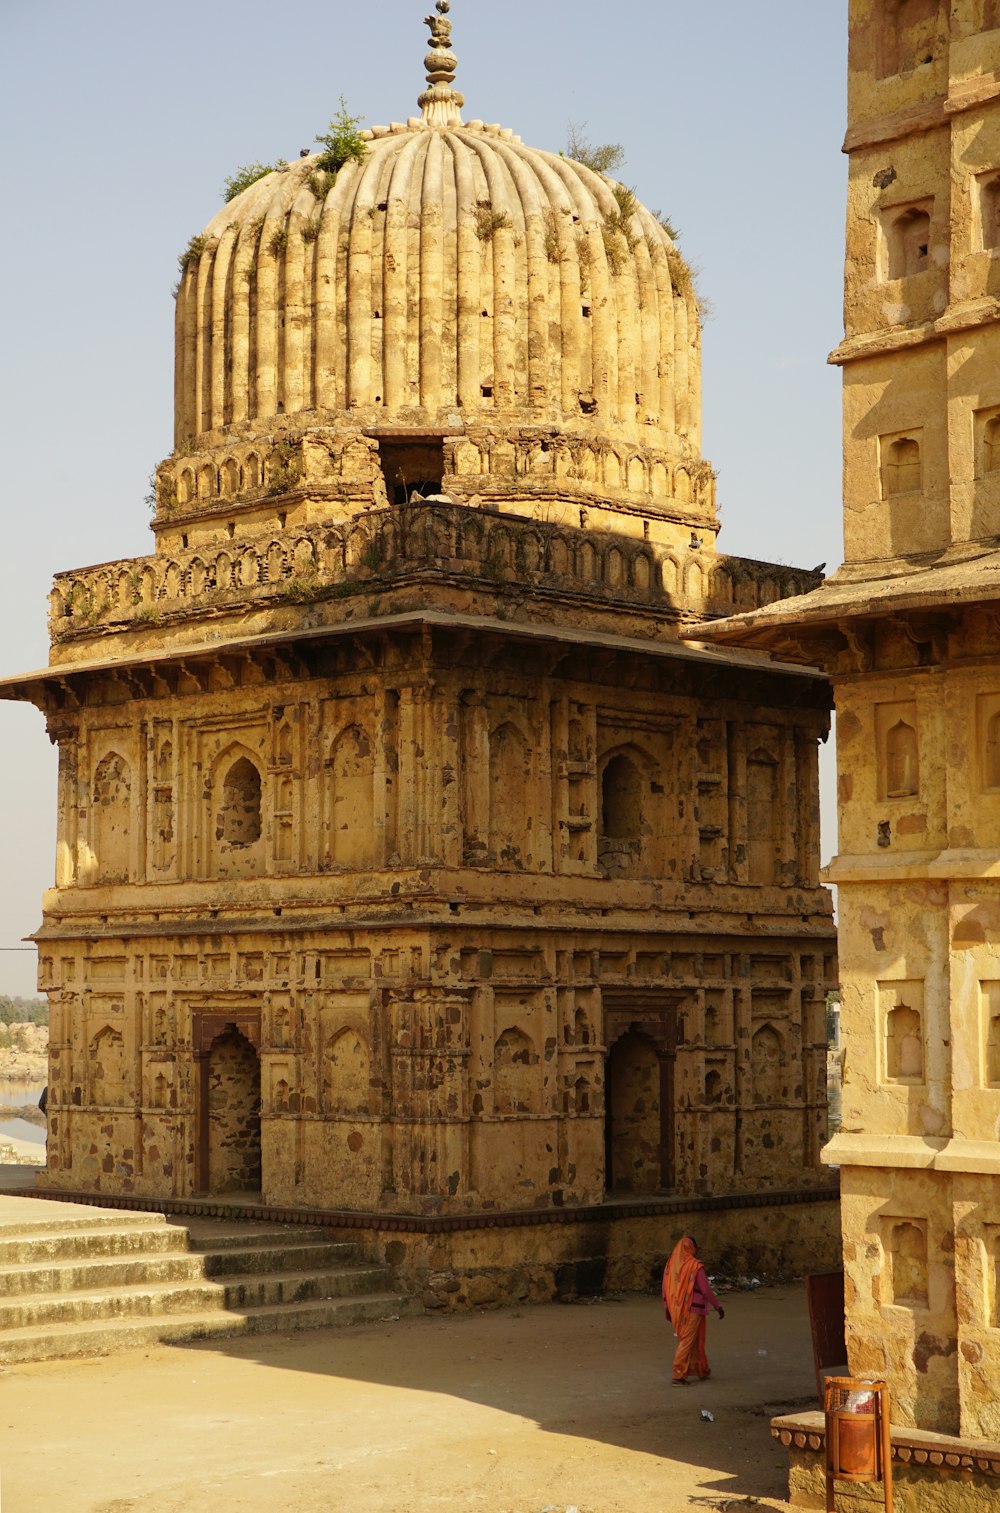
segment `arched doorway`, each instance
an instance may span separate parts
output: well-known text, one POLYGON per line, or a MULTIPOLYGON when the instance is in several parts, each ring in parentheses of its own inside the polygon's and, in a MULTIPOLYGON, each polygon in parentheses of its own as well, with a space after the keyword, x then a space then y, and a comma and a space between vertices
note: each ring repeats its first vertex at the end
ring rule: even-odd
POLYGON ((606 1185, 610 1194, 650 1195, 670 1184, 669 1153, 670 1091, 664 1084, 662 1059, 653 1040, 633 1027, 620 1037, 610 1050, 606 1070, 606 1185))
POLYGON ((262 1182, 261 1145, 261 1085, 259 1056, 253 1043, 235 1022, 211 1026, 215 1032, 201 1057, 199 1125, 199 1167, 196 1189, 213 1195, 238 1192, 260 1193, 262 1182))
POLYGON ((606 987, 602 993, 604 1040, 609 1049, 604 1069, 605 1119, 605 1183, 607 1194, 643 1196, 676 1189, 686 1168, 682 1138, 678 1130, 675 1081, 678 1053, 685 1047, 685 991, 606 987))
POLYGON ((213 1194, 232 1192, 259 1192, 261 1188, 261 1094, 259 1057, 253 1046, 234 1025, 213 1041, 208 1057, 209 1151, 209 1192, 213 1194))

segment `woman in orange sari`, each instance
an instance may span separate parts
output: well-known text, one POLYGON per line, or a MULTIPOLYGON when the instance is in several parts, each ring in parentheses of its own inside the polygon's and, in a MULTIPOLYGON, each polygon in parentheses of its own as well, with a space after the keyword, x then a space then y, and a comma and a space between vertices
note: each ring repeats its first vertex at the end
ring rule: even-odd
POLYGON ((678 1341, 673 1363, 673 1385, 688 1385, 689 1375, 705 1379, 711 1375, 705 1349, 708 1307, 714 1307, 720 1319, 724 1318, 724 1311, 712 1290, 702 1264, 697 1255, 697 1245, 693 1238, 685 1235, 679 1240, 666 1264, 663 1275, 662 1292, 667 1318, 673 1325, 678 1341))

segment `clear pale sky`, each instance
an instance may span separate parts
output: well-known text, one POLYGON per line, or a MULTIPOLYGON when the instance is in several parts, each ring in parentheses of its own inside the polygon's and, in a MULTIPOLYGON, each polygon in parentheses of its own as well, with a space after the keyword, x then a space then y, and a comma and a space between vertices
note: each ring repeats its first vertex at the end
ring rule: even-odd
MULTIPOLYGON (((54 571, 152 551, 145 497, 150 470, 171 451, 173 287, 178 253, 219 209, 223 179, 243 163, 296 157, 325 127, 341 96, 367 125, 417 114, 430 0, 275 4, 244 0, 0 0, 0 134, 7 145, 0 278, 5 297, 0 359, 4 565, 0 610, 0 677, 47 662, 46 598, 54 571)), ((670 213, 714 312, 704 335, 704 452, 718 470, 723 551, 808 566, 840 562, 840 377, 824 360, 841 335, 847 0, 617 0, 454 0, 451 17, 467 116, 509 125, 531 145, 558 150, 574 121, 593 142, 619 141, 626 150, 623 178, 649 207, 670 213)), ((42 893, 54 876, 55 761, 40 714, 29 706, 0 704, 0 993, 34 993, 34 954, 9 951, 40 923, 42 893)), ((824 854, 833 848, 833 816, 827 805, 824 854)))

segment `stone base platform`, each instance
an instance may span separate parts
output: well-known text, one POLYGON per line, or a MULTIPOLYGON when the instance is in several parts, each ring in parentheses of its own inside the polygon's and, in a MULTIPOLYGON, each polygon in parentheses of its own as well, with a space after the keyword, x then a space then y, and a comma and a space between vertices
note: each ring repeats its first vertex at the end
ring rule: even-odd
MULTIPOLYGON (((1000 1443, 972 1440, 895 1426, 891 1427, 893 1488, 895 1513, 1000 1513, 1000 1443)), ((771 1424, 772 1437, 789 1451, 789 1500, 795 1508, 818 1509, 826 1508, 825 1457, 825 1419, 821 1410, 774 1418, 771 1424)), ((837 1513, 864 1513, 883 1506, 882 1483, 836 1482, 837 1513)))
POLYGON ((391 1267, 396 1289, 420 1299, 426 1309, 456 1311, 524 1302, 565 1301, 606 1292, 657 1291, 665 1257, 682 1234, 693 1232, 711 1273, 750 1275, 782 1280, 840 1266, 839 1202, 836 1188, 704 1197, 670 1197, 605 1203, 584 1208, 419 1216, 271 1206, 248 1194, 222 1198, 158 1199, 34 1189, 31 1200, 41 1205, 51 1200, 180 1215, 200 1215, 323 1227, 333 1237, 356 1242, 371 1262, 391 1267))

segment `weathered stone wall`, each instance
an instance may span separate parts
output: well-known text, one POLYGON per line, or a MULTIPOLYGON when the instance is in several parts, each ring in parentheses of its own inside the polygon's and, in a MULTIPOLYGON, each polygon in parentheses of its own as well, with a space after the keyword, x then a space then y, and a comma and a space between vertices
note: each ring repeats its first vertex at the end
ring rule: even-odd
POLYGON ((247 1090, 259 1078, 260 1137, 256 1153, 267 1203, 408 1210, 528 1207, 599 1201, 605 1190, 605 1148, 612 1150, 612 1190, 637 1196, 667 1187, 689 1192, 726 1192, 822 1183, 818 1152, 825 1133, 823 993, 829 951, 823 936, 771 942, 765 954, 746 941, 702 941, 688 932, 595 930, 583 922, 538 933, 442 922, 419 930, 387 920, 379 930, 307 932, 247 925, 246 934, 165 936, 113 945, 64 936, 42 969, 52 1000, 49 1165, 53 1185, 91 1190, 184 1195, 248 1185, 255 1159, 249 1152, 247 1090), (753 1078, 753 1043, 761 1013, 784 1035, 782 1088, 762 1088, 753 1078), (647 1070, 641 1083, 620 1077, 616 1051, 626 1044, 647 1070), (634 1127, 650 1123, 648 1147, 634 1144, 634 1127), (208 1129, 207 1170, 199 1166, 199 1140, 208 1129), (198 1079, 208 1053, 205 1104, 198 1079))

